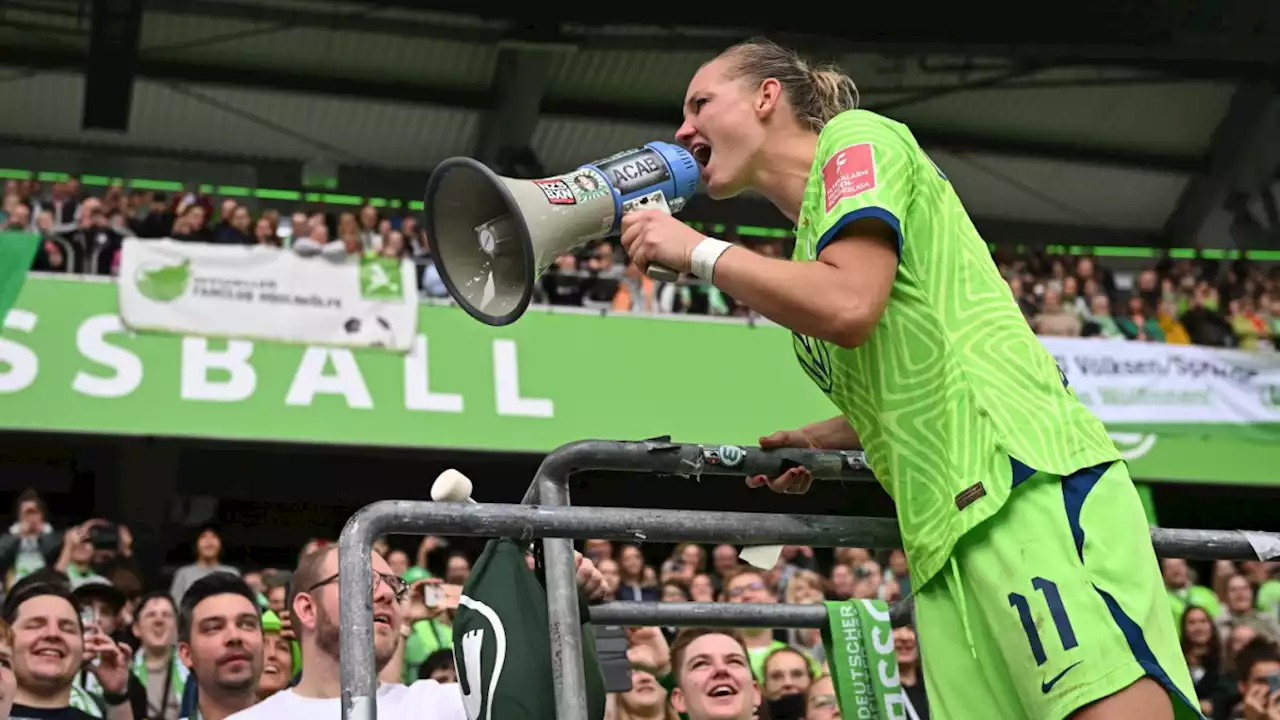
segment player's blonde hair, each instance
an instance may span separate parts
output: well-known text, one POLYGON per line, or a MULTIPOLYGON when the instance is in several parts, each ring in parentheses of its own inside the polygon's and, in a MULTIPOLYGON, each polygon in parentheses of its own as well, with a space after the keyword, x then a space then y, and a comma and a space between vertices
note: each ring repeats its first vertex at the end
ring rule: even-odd
POLYGON ((730 47, 718 56, 729 61, 730 75, 757 84, 771 78, 779 81, 798 121, 802 126, 819 133, 827 122, 843 111, 858 108, 859 94, 854 81, 832 64, 811 65, 794 52, 766 39, 753 39, 730 47))

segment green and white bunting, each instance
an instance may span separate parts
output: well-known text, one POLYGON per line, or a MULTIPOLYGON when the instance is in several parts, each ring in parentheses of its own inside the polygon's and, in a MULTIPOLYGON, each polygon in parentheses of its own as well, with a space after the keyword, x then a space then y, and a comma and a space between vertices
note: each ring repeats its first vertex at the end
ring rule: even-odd
POLYGON ((360 257, 337 261, 322 257, 304 257, 292 252, 264 246, 233 246, 158 240, 129 239, 123 244, 119 272, 119 312, 125 326, 132 330, 269 340, 300 344, 392 349, 404 353, 411 348, 417 327, 418 300, 415 267, 411 261, 377 257, 360 257))

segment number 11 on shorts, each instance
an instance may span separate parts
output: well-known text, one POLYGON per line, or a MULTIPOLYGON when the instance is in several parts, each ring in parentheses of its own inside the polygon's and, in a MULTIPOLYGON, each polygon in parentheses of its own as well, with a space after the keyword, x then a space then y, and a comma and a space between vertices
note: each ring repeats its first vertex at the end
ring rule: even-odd
MULTIPOLYGON (((1062 597, 1056 584, 1049 580, 1040 577, 1036 577, 1031 580, 1032 587, 1043 595, 1064 650, 1074 649, 1078 643, 1073 629, 1062 602, 1062 597)), ((1010 593, 1008 597, 1010 605, 1017 610, 1024 630, 1027 635, 1033 656, 1038 665, 1043 665, 1047 660, 1043 644, 1036 627, 1028 598, 1018 593, 1010 593)))

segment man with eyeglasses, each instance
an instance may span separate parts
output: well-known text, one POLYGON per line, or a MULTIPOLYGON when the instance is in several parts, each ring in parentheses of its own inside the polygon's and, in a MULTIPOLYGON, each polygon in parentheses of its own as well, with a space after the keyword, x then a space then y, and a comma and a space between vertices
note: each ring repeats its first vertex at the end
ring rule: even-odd
MULTIPOLYGON (((727 574, 722 591, 723 599, 730 603, 772 604, 778 602, 777 596, 770 586, 764 573, 747 565, 727 574)), ((786 643, 775 637, 772 628, 741 628, 741 634, 748 652, 754 677, 761 686, 765 684, 764 669, 765 661, 774 651, 787 647, 786 643)), ((806 655, 815 676, 819 669, 816 663, 806 655)))
MULTIPOLYGON (((279 692, 256 705, 233 716, 233 720, 337 720, 340 716, 340 629, 337 546, 328 546, 304 557, 295 571, 288 604, 292 614, 292 628, 301 647, 303 673, 296 686, 279 692)), ((458 683, 444 684, 427 678, 408 685, 382 683, 376 692, 378 720, 414 719, 431 720, 467 720, 458 683)), ((374 574, 373 602, 375 666, 379 674, 394 657, 401 639, 402 601, 409 591, 409 585, 395 575, 386 560, 375 553, 372 558, 374 574)), ((603 589, 603 578, 591 563, 579 556, 579 584, 588 595, 597 594, 603 589)))

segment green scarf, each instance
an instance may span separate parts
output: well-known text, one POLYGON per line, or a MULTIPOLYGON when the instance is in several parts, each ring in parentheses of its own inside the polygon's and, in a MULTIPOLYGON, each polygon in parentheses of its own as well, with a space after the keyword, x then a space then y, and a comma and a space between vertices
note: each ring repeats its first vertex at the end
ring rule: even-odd
POLYGON ((843 717, 876 720, 907 717, 905 694, 900 681, 887 603, 880 600, 854 600, 843 602, 826 602, 829 623, 822 633, 831 675, 843 717))

